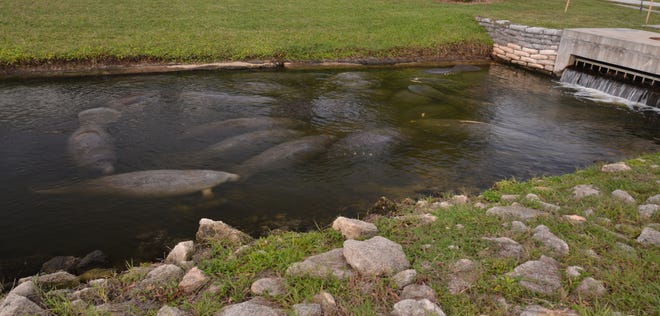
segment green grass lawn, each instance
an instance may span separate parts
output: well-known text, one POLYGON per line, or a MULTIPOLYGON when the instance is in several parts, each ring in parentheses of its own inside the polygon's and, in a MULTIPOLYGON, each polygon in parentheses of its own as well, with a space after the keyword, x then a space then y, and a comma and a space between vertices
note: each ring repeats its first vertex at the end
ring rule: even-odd
MULTIPOLYGON (((646 14, 612 5, 602 0, 575 0, 568 13, 563 15, 564 2, 555 0, 504 0, 489 4, 452 4, 429 0, 389 1, 364 0, 358 1, 334 0, 286 0, 271 2, 252 0, 142 1, 120 0, 16 1, 0 0, 0 65, 36 64, 75 61, 217 61, 266 59, 289 60, 315 60, 364 57, 368 56, 391 57, 403 54, 411 55, 456 44, 482 45, 490 41, 472 17, 478 15, 508 19, 514 22, 554 27, 640 27, 646 14)), ((660 24, 660 15, 654 14, 650 23, 660 24)))

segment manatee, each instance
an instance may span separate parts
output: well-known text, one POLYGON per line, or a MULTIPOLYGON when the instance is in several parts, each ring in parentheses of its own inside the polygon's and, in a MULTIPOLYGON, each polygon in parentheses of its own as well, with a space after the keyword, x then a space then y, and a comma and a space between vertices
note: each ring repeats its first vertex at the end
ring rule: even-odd
POLYGON ((199 158, 205 158, 229 156, 240 154, 252 154, 260 152, 272 146, 293 138, 301 137, 304 132, 288 129, 277 129, 273 130, 264 130, 256 131, 231 137, 210 146, 202 150, 199 154, 199 158))
POLYGON ((181 137, 182 139, 186 139, 198 137, 211 134, 217 136, 226 137, 258 130, 270 129, 293 128, 304 126, 303 122, 298 120, 287 118, 255 117, 251 117, 247 118, 239 118, 213 122, 200 125, 185 131, 181 137))
POLYGON ((272 103, 277 99, 270 97, 255 95, 248 95, 230 94, 219 92, 183 92, 178 96, 182 99, 195 99, 200 100, 204 102, 210 102, 226 104, 239 105, 252 105, 272 103))
POLYGON ((464 64, 460 64, 449 68, 435 68, 426 70, 425 72, 431 74, 445 75, 457 73, 462 72, 471 72, 480 71, 481 69, 482 68, 472 65, 464 64))
POLYGON ((313 158, 326 151, 328 146, 335 140, 335 136, 325 135, 313 135, 304 137, 277 145, 253 157, 246 161, 238 167, 236 172, 245 180, 252 175, 259 172, 274 170, 286 167, 292 164, 303 162, 313 158))
POLYGON ((408 90, 413 93, 419 95, 436 99, 446 99, 448 95, 435 88, 427 85, 417 84, 415 85, 410 85, 408 86, 408 90))
POLYGON ((367 157, 377 156, 386 152, 393 146, 403 140, 403 137, 397 128, 377 128, 350 134, 342 139, 333 144, 329 151, 332 156, 367 157))
POLYGON ((68 151, 73 160, 81 167, 93 170, 97 170, 107 174, 111 173, 115 170, 113 166, 116 160, 116 156, 112 137, 107 133, 103 127, 96 125, 84 125, 77 130, 68 138, 68 151))
POLYGON ((85 110, 78 113, 78 118, 81 126, 86 125, 103 125, 115 122, 121 117, 121 112, 107 107, 98 107, 85 110))
POLYGON ((128 108, 133 107, 137 105, 147 101, 155 96, 152 94, 135 94, 131 95, 128 95, 108 102, 107 106, 116 110, 122 111, 128 108))
POLYGON ((225 182, 237 181, 239 176, 228 172, 209 170, 148 170, 112 175, 84 181, 69 186, 35 191, 39 193, 62 194, 79 193, 97 195, 123 196, 130 197, 168 197, 188 194, 201 191, 205 193, 211 191, 209 189, 225 182))

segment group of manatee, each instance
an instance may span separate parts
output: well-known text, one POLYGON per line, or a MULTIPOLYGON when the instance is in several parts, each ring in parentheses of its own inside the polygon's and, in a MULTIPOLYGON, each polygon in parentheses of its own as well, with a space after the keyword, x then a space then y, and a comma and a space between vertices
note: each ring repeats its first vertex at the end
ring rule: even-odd
MULTIPOLYGON (((113 139, 107 129, 108 125, 117 121, 122 115, 120 103, 110 103, 106 106, 84 110, 77 115, 81 126, 68 138, 68 152, 78 167, 105 174, 100 177, 61 187, 38 191, 44 193, 84 193, 138 197, 164 197, 182 195, 200 191, 206 194, 211 192, 211 188, 226 182, 246 180, 256 173, 279 169, 314 158, 324 153, 333 158, 344 156, 377 156, 406 138, 401 128, 385 127, 366 129, 338 137, 325 134, 309 134, 305 128, 309 124, 292 118, 259 116, 236 118, 206 123, 184 130, 179 140, 184 142, 202 139, 213 139, 217 141, 186 157, 195 164, 224 157, 242 156, 242 160, 231 167, 231 172, 199 169, 183 170, 151 170, 114 174, 117 157, 113 139)), ((418 127, 442 127, 472 125, 481 127, 486 126, 478 122, 455 120, 425 120, 418 127)), ((409 89, 413 93, 429 94, 428 88, 413 84, 409 89)), ((143 102, 143 96, 126 98, 123 103, 143 102)), ((231 99, 231 94, 221 96, 231 99)), ((456 70, 450 67, 449 72, 456 70)))

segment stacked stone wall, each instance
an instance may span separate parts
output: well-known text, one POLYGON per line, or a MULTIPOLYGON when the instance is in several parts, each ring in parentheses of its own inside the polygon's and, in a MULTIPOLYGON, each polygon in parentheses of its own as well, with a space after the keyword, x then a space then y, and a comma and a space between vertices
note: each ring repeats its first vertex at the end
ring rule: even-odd
POLYGON ((513 64, 528 69, 545 73, 552 74, 554 70, 555 61, 557 57, 557 52, 561 38, 562 30, 513 24, 507 20, 495 20, 488 18, 476 17, 479 24, 485 28, 494 43, 493 46, 492 57, 496 60, 505 63, 513 64))

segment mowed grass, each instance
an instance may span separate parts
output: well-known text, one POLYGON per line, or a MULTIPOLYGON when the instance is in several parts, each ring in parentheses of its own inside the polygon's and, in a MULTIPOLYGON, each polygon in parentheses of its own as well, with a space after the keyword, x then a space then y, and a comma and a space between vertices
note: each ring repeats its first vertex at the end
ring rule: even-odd
MULTIPOLYGON (((139 1, 123 0, 13 1, 1 0, 0 9, 0 66, 70 62, 183 61, 188 62, 242 60, 290 60, 305 61, 345 59, 371 57, 390 57, 462 53, 457 47, 479 47, 489 43, 488 37, 473 19, 477 15, 508 19, 514 22, 555 27, 640 27, 645 15, 635 10, 622 8, 600 0, 575 1, 567 14, 563 14, 563 1, 550 0, 530 1, 519 0, 497 1, 491 4, 454 4, 431 0, 390 1, 302 0, 287 0, 272 2, 249 0, 217 0, 175 1, 153 0, 139 1)), ((654 14, 651 23, 660 23, 660 16, 654 14)))

